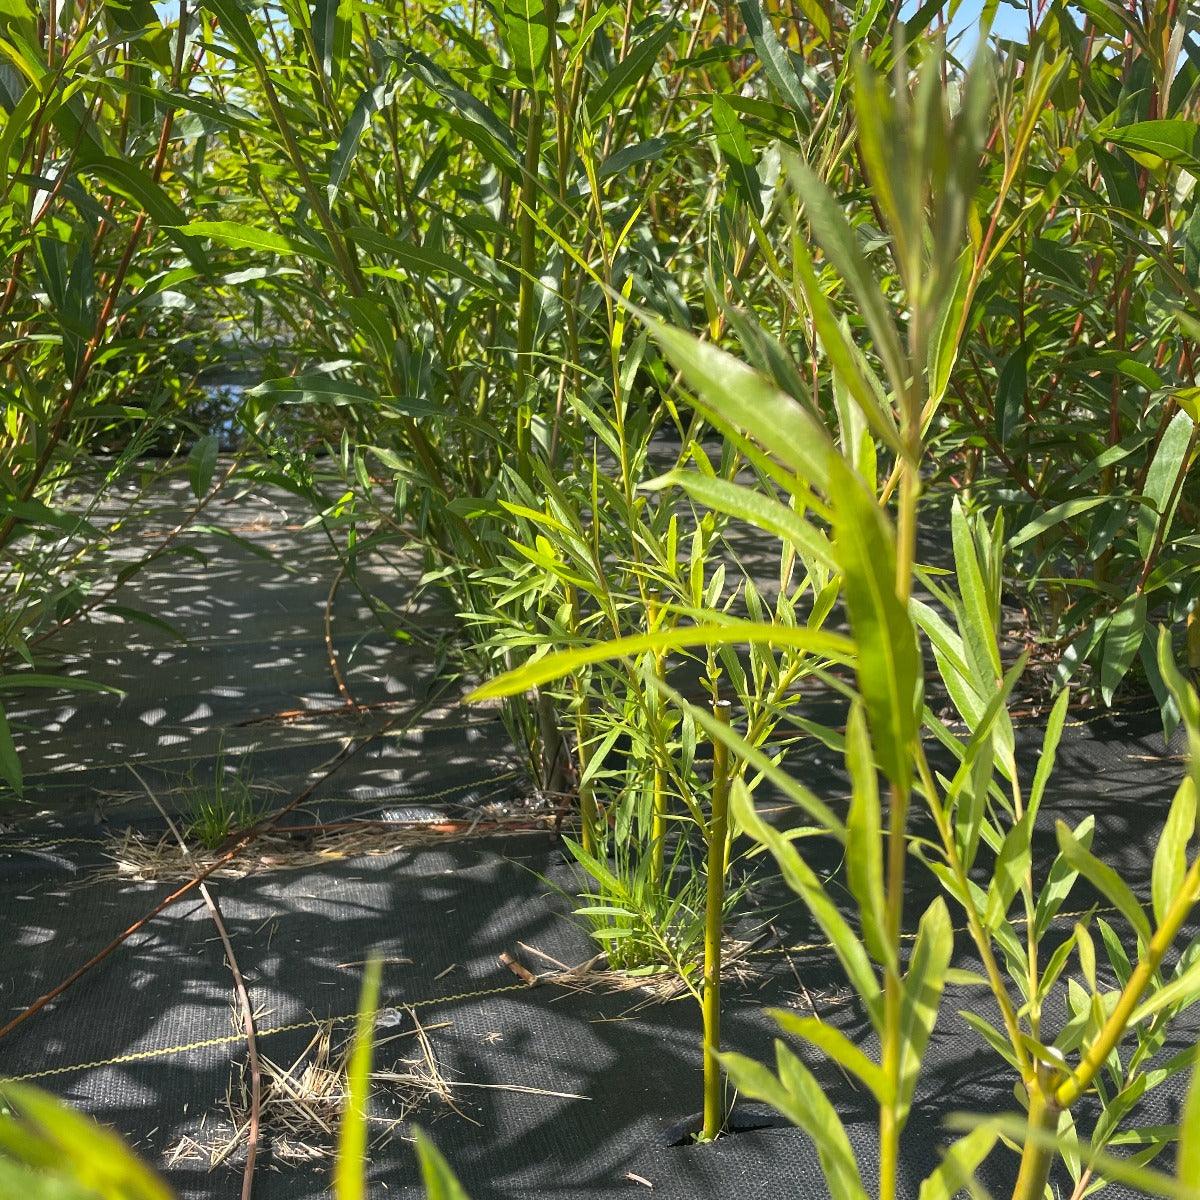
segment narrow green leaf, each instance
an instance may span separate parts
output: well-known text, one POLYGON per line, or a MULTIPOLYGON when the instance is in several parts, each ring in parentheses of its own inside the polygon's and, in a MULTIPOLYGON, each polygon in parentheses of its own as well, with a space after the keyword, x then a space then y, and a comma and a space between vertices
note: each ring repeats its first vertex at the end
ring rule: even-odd
POLYGON ((902 1122, 907 1115, 928 1043, 936 1022, 953 949, 953 928, 944 898, 938 897, 922 916, 904 980, 901 1007, 901 1050, 899 1102, 902 1122))
POLYGON ((597 170, 597 178, 602 181, 618 174, 637 164, 650 160, 660 159, 671 143, 665 137, 653 137, 621 147, 602 162, 597 170))
POLYGON ((760 625, 744 621, 732 621, 726 624, 678 627, 649 634, 633 635, 582 648, 551 653, 504 674, 480 686, 466 697, 468 703, 515 694, 565 676, 583 666, 652 651, 669 651, 698 646, 757 644, 784 646, 844 662, 853 657, 853 644, 841 636, 820 631, 784 626, 760 625))
MULTIPOLYGON (((687 715, 712 739, 725 745, 735 758, 744 762, 772 783, 825 832, 841 841, 845 841, 845 828, 833 811, 810 790, 760 750, 746 742, 729 724, 718 721, 709 710, 689 702, 677 691, 661 681, 652 680, 656 689, 687 715)), ((744 780, 738 778, 734 783, 734 791, 748 788, 744 780)))
POLYGON ((813 1075, 781 1041, 776 1041, 777 1076, 755 1060, 736 1054, 721 1054, 721 1062, 736 1087, 746 1096, 768 1103, 808 1134, 815 1146, 832 1200, 866 1200, 854 1153, 840 1118, 813 1075))
POLYGON ((886 1103, 889 1090, 888 1082, 880 1066, 867 1057, 860 1048, 838 1029, 815 1017, 804 1017, 792 1011, 772 1008, 765 1011, 786 1031, 806 1041, 853 1074, 867 1086, 880 1104, 886 1103))
POLYGON ((1188 773, 1200 792, 1200 699, 1191 683, 1183 678, 1174 660, 1170 636, 1164 627, 1159 626, 1157 662, 1162 680, 1175 702, 1184 725, 1188 743, 1188 773))
POLYGON ((457 85, 446 71, 426 56, 411 47, 402 47, 396 58, 409 73, 436 92, 450 108, 442 115, 446 123, 473 142, 490 163, 519 184, 521 180, 521 165, 515 140, 511 130, 485 103, 457 85))
POLYGON ((842 324, 836 318, 818 279, 807 248, 802 239, 794 239, 794 265, 805 293, 822 348, 837 378, 847 389, 875 433, 898 455, 903 449, 892 411, 885 405, 883 388, 842 324))
POLYGON ((751 524, 770 533, 793 546, 802 557, 816 561, 824 568, 835 569, 833 549, 824 533, 791 508, 763 491, 720 478, 693 471, 674 471, 642 485, 643 490, 656 490, 671 485, 680 486, 694 499, 712 509, 751 524))
POLYGON ((984 915, 985 924, 990 928, 995 928, 1005 917, 1010 905, 1030 867, 1030 842, 1032 826, 1032 809, 1027 809, 1022 818, 1010 828, 1002 845, 987 893, 987 905, 984 915))
POLYGON ((380 989, 381 965, 379 958, 372 956, 365 968, 352 1049, 347 1068, 347 1099, 339 1132, 337 1156, 334 1168, 333 1189, 335 1200, 365 1200, 367 1192, 366 1174, 367 1170, 368 1112, 374 1027, 380 989))
POLYGON ((787 50, 782 44, 771 23, 771 19, 761 0, 738 0, 738 5, 751 42, 769 80, 781 99, 790 106, 797 115, 808 115, 811 103, 792 64, 787 50))
POLYGON ((846 219, 843 210, 827 187, 807 165, 794 155, 788 155, 786 161, 792 184, 804 204, 806 213, 819 242, 854 294, 875 346, 875 350, 884 364, 894 395, 902 396, 908 381, 908 372, 899 336, 878 281, 866 260, 856 235, 846 219))
POLYGON ((739 197, 758 217, 762 216, 761 182, 758 174, 756 157, 743 130, 739 114, 721 94, 714 94, 711 101, 713 124, 718 147, 727 165, 729 176, 739 197))
POLYGON ((1111 704, 1114 694, 1136 657, 1145 631, 1146 624, 1147 602, 1144 594, 1136 592, 1127 596, 1118 607, 1112 618, 1105 636, 1101 669, 1101 685, 1102 695, 1106 704, 1111 704))
POLYGON ((448 1163, 425 1133, 420 1128, 414 1128, 413 1134, 424 1187, 426 1200, 468 1200, 467 1195, 448 1163))
POLYGON ((353 8, 352 0, 314 0, 312 15, 312 33, 318 61, 325 79, 335 92, 344 70, 350 46, 351 23, 353 8))
POLYGON ((1101 495, 1082 499, 1067 501, 1055 506, 1028 523, 1009 540, 1009 547, 1014 548, 1034 538, 1054 526, 1110 501, 1110 497, 1101 495))
MULTIPOLYGON (((403 239, 387 237, 363 226, 355 226, 349 232, 350 237, 358 246, 389 256, 405 271, 422 278, 444 274, 449 277, 460 279, 487 295, 499 295, 495 283, 486 279, 459 259, 440 250, 403 239)), ((394 271, 387 267, 367 263, 363 268, 364 274, 396 277, 394 271)))
POLYGON ((308 243, 277 233, 230 221, 199 221, 180 226, 180 231, 186 235, 210 239, 237 249, 247 249, 276 254, 315 257, 314 249, 308 243))
MULTIPOLYGON (((328 203, 332 205, 352 165, 364 132, 369 127, 372 117, 388 103, 395 91, 395 84, 390 80, 385 80, 377 85, 364 91, 357 100, 342 130, 328 163, 326 192, 328 203)), ((329 7, 333 8, 333 0, 325 0, 329 7)))
POLYGON ((588 113, 593 121, 601 117, 608 106, 643 79, 653 68, 675 28, 674 21, 665 21, 650 36, 642 38, 614 68, 603 75, 597 85, 589 90, 586 100, 588 113))
POLYGON ((130 199, 145 211, 156 223, 165 227, 178 227, 186 224, 187 216, 183 209, 171 199, 150 173, 129 160, 106 156, 92 159, 82 166, 81 170, 100 178, 115 192, 130 199))
POLYGON ((23 794, 23 775, 18 755, 4 709, 0 705, 0 776, 18 797, 23 794))
POLYGON ((978 683, 989 685, 1003 675, 997 640, 997 620, 976 551, 975 542, 965 513, 957 497, 952 502, 951 527, 956 576, 962 597, 965 620, 961 630, 965 647, 969 650, 978 683))
POLYGON ((863 943, 858 939, 816 876, 792 843, 757 814, 747 788, 735 785, 732 797, 732 813, 742 829, 771 852, 779 866, 785 882, 801 897, 828 938, 833 949, 876 1029, 881 1029, 882 1015, 880 986, 863 943))
POLYGON ((0 690, 22 690, 33 687, 57 690, 102 693, 117 695, 122 694, 119 688, 99 683, 86 677, 55 675, 21 670, 0 677, 0 690))
POLYGON ((640 309, 637 314, 695 394, 700 408, 746 432, 812 488, 823 489, 828 477, 828 455, 833 446, 828 434, 809 410, 783 393, 757 372, 728 353, 681 330, 669 326, 640 309))
POLYGON ((997 383, 996 408, 996 435, 1001 445, 1009 445, 1023 414, 1026 399, 1028 351, 1023 343, 1010 354, 1000 371, 997 383))
POLYGON ((7 194, 8 187, 10 158, 15 147, 19 145, 18 138, 25 137, 31 120, 42 99, 39 87, 26 87, 11 110, 4 115, 3 125, 0 129, 0 194, 7 194))
POLYGON ((1180 782, 1155 851, 1152 872, 1152 906, 1156 921, 1161 924, 1182 883, 1187 870, 1187 849, 1196 829, 1197 805, 1196 784, 1190 776, 1180 782))
POLYGON ((545 80, 545 71, 558 4, 551 0, 503 0, 501 11, 503 34, 518 78, 523 86, 530 89, 543 87, 545 80))
POLYGON ((126 1200, 170 1200, 170 1191, 163 1182, 130 1151, 115 1133, 98 1125, 48 1094, 28 1085, 0 1082, 0 1106, 10 1107, 17 1115, 0 1115, 0 1142, 6 1146, 23 1144, 30 1148, 26 1160, 39 1168, 50 1164, 89 1184, 89 1195, 113 1196, 126 1200))
POLYGON ((1149 921, 1144 910, 1128 886, 1113 869, 1090 853, 1062 821, 1057 821, 1056 834, 1061 853, 1073 869, 1083 876, 1126 917, 1144 945, 1150 942, 1152 934, 1149 921))
POLYGON ((282 403, 310 405, 320 403, 367 404, 380 399, 378 392, 359 384, 335 376, 325 371, 312 371, 299 375, 267 379, 247 390, 246 395, 255 398, 263 398, 282 403))
MULTIPOLYGON (((1060 853, 1056 858, 1038 897, 1034 920, 1034 931, 1038 939, 1042 938, 1070 893, 1078 876, 1078 872, 1070 866, 1065 856, 1060 853)), ((1090 814, 1077 825, 1073 835, 1086 850, 1090 848, 1094 834, 1095 820, 1090 814)))
POLYGON ((1053 770, 1070 700, 1070 691, 1064 688, 1060 693, 1047 719, 1042 745, 1030 791, 1028 806, 1030 811, 1036 813, 1040 806, 1048 781, 1053 770))
POLYGON ((198 439, 189 454, 187 464, 190 485, 195 496, 200 499, 206 495, 212 483, 218 458, 219 440, 216 435, 209 434, 198 439))
POLYGON ((921 670, 919 649, 912 619, 896 593, 896 560, 893 533, 878 505, 836 453, 830 453, 829 466, 834 506, 834 548, 843 576, 851 627, 858 649, 857 673, 877 758, 892 784, 906 794, 911 782, 911 757, 919 726, 921 670))
POLYGON ((1019 1069, 1016 1058, 1006 1035, 1001 1033, 993 1026, 977 1014, 968 1010, 960 1010, 958 1014, 966 1024, 976 1031, 994 1052, 1015 1069, 1019 1069))
POLYGON ((1164 432, 1147 472, 1143 495, 1151 503, 1141 505, 1138 510, 1137 525, 1139 549, 1143 555, 1148 555, 1157 535, 1159 544, 1165 544, 1178 502, 1178 494, 1172 499, 1172 495, 1190 449, 1196 424, 1187 412, 1180 410, 1172 419, 1164 432))
POLYGON ((1155 165, 1154 160, 1158 159, 1184 168, 1194 175, 1200 174, 1200 131, 1194 121, 1181 119, 1164 119, 1143 121, 1105 130, 1105 138, 1126 150, 1145 165, 1155 165))
POLYGON ((1181 1186, 1200 1192, 1200 1051, 1194 1052, 1196 1061, 1183 1110, 1180 1116, 1177 1137, 1176 1179, 1181 1186))
POLYGON ((995 1129, 985 1125, 965 1134, 948 1149, 940 1166, 921 1183, 918 1200, 953 1200, 973 1182, 975 1172, 994 1147, 998 1139, 998 1133, 995 1129))
POLYGON ((1177 1005, 1187 1007, 1194 1003, 1200 995, 1200 960, 1196 960, 1188 967, 1165 983, 1155 988, 1147 998, 1134 1010, 1129 1019, 1130 1027, 1136 1026, 1165 1008, 1177 1005))
POLYGON ((848 884, 858 904, 864 942, 876 961, 886 965, 894 964, 895 953, 884 926, 885 905, 881 811, 876 768, 860 701, 851 705, 845 734, 846 761, 851 783, 851 800, 847 820, 846 864, 848 884))

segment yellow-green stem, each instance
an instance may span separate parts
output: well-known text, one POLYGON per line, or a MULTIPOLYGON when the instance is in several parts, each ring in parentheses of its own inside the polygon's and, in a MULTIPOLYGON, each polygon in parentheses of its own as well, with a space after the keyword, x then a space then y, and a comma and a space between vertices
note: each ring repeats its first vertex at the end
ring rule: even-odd
POLYGON ((519 199, 518 229, 519 251, 519 286, 516 354, 516 398, 518 403, 517 430, 517 448, 519 464, 524 474, 530 447, 530 420, 526 389, 531 376, 535 318, 534 291, 537 268, 536 224, 533 218, 541 150, 544 104, 541 94, 535 90, 531 94, 527 125, 523 178, 519 199))
POLYGON ((1130 1019, 1165 955, 1195 905, 1200 889, 1200 855, 1198 855, 1162 922, 1130 976, 1111 1014, 1074 1071, 1055 1091, 1054 1102, 1061 1108, 1070 1108, 1091 1084, 1126 1031, 1130 1019))
MULTIPOLYGON (((892 782, 889 815, 887 876, 886 887, 886 925, 889 942, 895 949, 894 966, 884 971, 884 1019, 881 1066, 890 1086, 890 1098, 880 1108, 880 1141, 879 1200, 895 1200, 902 1119, 899 1106, 901 1061, 903 1047, 902 1006, 903 981, 900 972, 900 941, 903 913, 907 817, 910 799, 909 787, 896 780, 892 782)), ((917 507, 920 493, 919 466, 919 430, 908 428, 909 453, 903 460, 898 508, 895 591, 902 604, 910 599, 915 558, 917 507)))
MULTIPOLYGON (((895 966, 886 969, 884 981, 884 1028, 882 1042, 882 1067, 885 1077, 892 1082, 892 1097, 899 1095, 902 1043, 902 982, 899 965, 906 847, 905 842, 908 796, 900 786, 892 785, 889 817, 886 916, 889 942, 896 948, 895 966)), ((898 1104, 894 1098, 882 1104, 880 1111, 880 1147, 879 1192, 880 1200, 894 1200, 899 1153, 900 1117, 898 1104)))
POLYGON ((1029 1083, 1028 1136, 1023 1147, 1019 1172, 1012 1196, 1014 1200, 1043 1200, 1050 1172, 1056 1153, 1046 1136, 1053 1135, 1057 1129, 1060 1110, 1053 1101, 1046 1098, 1038 1081, 1029 1083))
POLYGON ((655 888, 661 886, 665 868, 665 844, 667 829, 665 774, 661 766, 656 763, 653 774, 652 808, 651 881, 655 888))
MULTIPOLYGON (((651 716, 654 732, 655 764, 653 773, 652 794, 651 862, 650 871, 652 883, 656 888, 661 885, 665 864, 665 844, 667 831, 666 792, 666 774, 663 767, 663 758, 666 752, 661 706, 661 702, 656 696, 651 716)), ((665 682, 665 657, 661 654, 654 654, 654 675, 661 682, 665 682)), ((650 629, 655 629, 658 624, 658 606, 655 602, 650 610, 650 629)))
MULTIPOLYGON (((590 780, 584 780, 579 787, 579 802, 581 829, 581 844, 586 853, 594 856, 597 851, 596 827, 597 823, 597 808, 590 780)), ((590 761, 590 748, 587 740, 586 701, 583 701, 576 720, 577 742, 577 752, 581 781, 587 772, 590 761)))
MULTIPOLYGON (((728 825, 729 773, 728 752, 723 742, 713 739, 713 776, 711 810, 707 833, 707 881, 703 1007, 703 1028, 704 1050, 703 1073, 704 1096, 702 1136, 707 1141, 719 1136, 724 1117, 719 1059, 720 1047, 720 996, 721 950, 725 891, 724 886, 725 851, 728 825)), ((730 703, 718 700, 713 705, 714 715, 719 722, 728 726, 730 715, 730 703)))
MULTIPOLYGON (((591 783, 586 777, 591 757, 590 731, 588 727, 589 708, 586 677, 578 673, 572 678, 576 693, 575 716, 576 750, 580 775, 579 800, 581 831, 581 845, 588 854, 595 855, 597 850, 597 810, 591 783)), ((573 637, 578 637, 581 628, 582 618, 578 593, 574 586, 568 586, 569 629, 573 637)))

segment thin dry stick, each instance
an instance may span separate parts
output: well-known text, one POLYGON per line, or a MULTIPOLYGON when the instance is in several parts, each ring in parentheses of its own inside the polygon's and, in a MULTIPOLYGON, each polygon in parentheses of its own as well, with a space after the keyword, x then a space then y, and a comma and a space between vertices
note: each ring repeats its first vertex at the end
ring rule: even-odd
MULTIPOLYGON (((246 1158, 240 1200, 251 1200, 259 1137, 262 1093, 261 1070, 257 1047, 257 1037, 252 1006, 246 985, 217 902, 205 882, 198 881, 198 887, 212 917, 224 950, 233 978, 236 993, 242 1009, 251 1077, 251 1106, 246 1158)), ((137 769, 130 763, 130 770, 163 818, 179 845, 184 858, 191 864, 199 880, 199 873, 182 833, 137 769)))
POLYGON ((376 737, 386 732, 394 722, 389 722, 378 732, 356 744, 348 743, 334 759, 329 769, 320 777, 309 784, 289 803, 242 833, 230 848, 186 883, 172 892, 141 918, 136 921, 57 985, 0 1028, 0 1040, 65 992, 91 969, 103 961, 130 937, 231 860, 248 844, 287 814, 303 803, 351 757, 376 737))
POLYGON ((330 670, 338 691, 348 708, 359 709, 340 666, 332 635, 333 607, 338 589, 347 569, 347 564, 343 559, 332 581, 326 600, 324 614, 324 636, 330 670))

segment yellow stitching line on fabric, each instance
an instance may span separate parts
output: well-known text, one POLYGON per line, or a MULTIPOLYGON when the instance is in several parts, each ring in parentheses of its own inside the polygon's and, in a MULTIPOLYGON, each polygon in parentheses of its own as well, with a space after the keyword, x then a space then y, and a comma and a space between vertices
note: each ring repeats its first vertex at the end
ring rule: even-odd
MULTIPOLYGON (((0 1076, 0 1084, 28 1082, 69 1073, 131 1063, 245 1041, 245 1034, 229 1034, 166 1047, 160 1047, 131 1052, 103 1060, 63 1065, 15 1076, 0 1076)), ((429 998, 383 1008, 381 1012, 402 1012, 404 1008, 420 1008, 458 1003, 530 989, 527 983, 515 983, 442 997, 429 998)), ((343 1024, 357 1019, 357 1012, 325 1018, 315 1018, 255 1031, 260 1038, 303 1029, 312 1029, 324 1024, 343 1024)), ((748 956, 799 953, 834 948, 831 942, 750 950, 748 956)), ((1072 919, 1092 913, 1109 913, 1117 911, 1112 905, 1102 908, 1055 914, 1054 921, 1072 919)), ((903 940, 913 940, 917 934, 902 934, 903 940)), ((966 926, 953 932, 967 932, 966 926)), ((1023 924, 1023 918, 1013 924, 1023 924)))
MULTIPOLYGON (((522 773, 518 768, 483 779, 456 785, 436 792, 413 795, 400 795, 391 798, 384 803, 409 804, 433 801, 454 793, 467 791, 472 788, 481 788, 500 783, 518 776, 522 773)), ((0 852, 18 850, 50 850, 71 844, 110 845, 112 838, 89 838, 75 837, 38 842, 11 842, 0 839, 0 852)), ((346 797, 341 799, 316 801, 320 803, 365 803, 352 797, 346 797)), ((283 826, 281 831, 286 832, 288 827, 283 826)))
MULTIPOLYGON (((1156 704, 1151 704, 1145 708, 1119 711, 1107 710, 1100 710, 1085 717, 1064 722, 1064 728, 1076 728, 1081 727, 1114 717, 1127 716, 1139 716, 1158 711, 1160 707, 1156 704)), ((1032 719, 1029 723, 1021 722, 1020 727, 1025 728, 1043 723, 1032 719)))
MULTIPOLYGON (((62 1065, 14 1076, 0 1076, 0 1084, 29 1082, 79 1071, 91 1070, 191 1052, 202 1049, 245 1042, 245 1034, 228 1034, 165 1047, 157 1047, 121 1054, 108 1059, 62 1065)), ((437 1005, 446 1005, 529 989, 529 984, 518 982, 487 989, 413 1001, 405 1004, 386 1006, 378 1011, 388 1013, 401 1013, 407 1008, 425 1008, 437 1005)), ((357 1012, 324 1018, 313 1018, 255 1031, 258 1037, 263 1038, 304 1029, 314 1029, 326 1024, 334 1025, 350 1023, 357 1019, 357 1012)))
MULTIPOLYGON (((1081 728, 1108 719, 1125 716, 1129 717, 1145 715, 1159 710, 1157 704, 1152 703, 1146 707, 1137 709, 1103 709, 1094 711, 1083 717, 1064 721, 1064 728, 1081 728)), ((1045 723, 1044 717, 1025 720, 1015 720, 1011 721, 1013 729, 1025 729, 1043 727, 1045 723)), ((966 722, 960 719, 944 721, 946 726, 966 727, 966 722)))

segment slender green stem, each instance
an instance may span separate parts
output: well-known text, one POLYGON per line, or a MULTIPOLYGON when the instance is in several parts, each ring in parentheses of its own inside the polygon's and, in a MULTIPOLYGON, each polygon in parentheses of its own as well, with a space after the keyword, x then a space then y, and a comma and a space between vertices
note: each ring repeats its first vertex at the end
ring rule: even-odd
MULTIPOLYGON (((656 891, 661 885, 664 873, 667 826, 667 810, 666 773, 664 769, 664 762, 667 751, 661 701, 655 696, 651 716, 655 756, 652 785, 651 851, 650 875, 652 885, 656 891)), ((665 656, 657 652, 654 656, 654 675, 659 682, 665 682, 665 656)), ((649 626, 652 630, 658 627, 659 606, 655 601, 649 611, 649 626)))
POLYGON ((661 887, 665 868, 665 844, 667 829, 666 794, 666 775, 661 764, 656 761, 653 772, 652 789, 652 836, 650 873, 652 885, 656 891, 661 887))
MULTIPOLYGON (((900 972, 900 944, 903 913, 907 822, 910 796, 908 788, 893 779, 889 815, 886 897, 886 925, 889 942, 894 948, 893 965, 884 971, 884 1018, 881 1065, 889 1084, 890 1097, 880 1108, 880 1143, 879 1200, 895 1200, 902 1121, 899 1101, 901 1064, 904 1033, 902 1025, 903 981, 900 972)), ((919 450, 905 460, 900 482, 895 588, 898 598, 905 603, 910 598, 915 550, 917 508, 920 491, 919 450)))
POLYGON ((1012 1200, 1043 1200, 1050 1172, 1057 1153, 1045 1135, 1052 1135, 1056 1132, 1061 1109, 1044 1095, 1040 1082, 1034 1081, 1029 1086, 1028 1128, 1033 1136, 1027 1138, 1023 1148, 1018 1177, 1012 1195, 1012 1200))
POLYGON ((1126 1031, 1129 1020, 1158 969, 1163 957, 1192 911, 1200 894, 1200 855, 1198 855, 1163 920, 1129 978, 1112 1012, 1076 1068, 1054 1093, 1054 1101, 1061 1108, 1070 1108, 1089 1087, 1126 1031))
POLYGON ((884 1028, 882 1042, 882 1067, 885 1077, 890 1081, 889 1098, 880 1108, 880 1146, 879 1191, 880 1200, 895 1200, 901 1125, 898 1103, 902 1045, 902 981, 899 964, 906 846, 905 842, 908 796, 900 787, 893 784, 889 817, 886 913, 889 942, 895 947, 892 966, 886 968, 884 982, 884 1028))
MULTIPOLYGON (((576 751, 580 775, 579 800, 581 831, 581 845, 586 853, 594 856, 597 852, 597 809, 591 781, 586 778, 591 758, 591 746, 589 724, 589 711, 586 678, 577 672, 572 681, 576 691, 575 719, 576 751)), ((573 586, 568 589, 570 630, 573 636, 578 636, 581 622, 578 591, 573 586)))
MULTIPOLYGON (((707 885, 704 963, 703 1018, 704 1061, 703 1066, 704 1100, 702 1138, 710 1141, 719 1135, 724 1119, 719 1059, 720 1047, 720 997, 721 949, 725 892, 725 868, 728 827, 729 775, 728 750, 722 741, 713 739, 713 775, 711 809, 707 833, 707 885)), ((727 726, 730 719, 730 703, 719 699, 713 706, 714 717, 727 726)))
POLYGON ((1027 1078, 1032 1070, 1025 1041, 1022 1036, 1018 1018, 995 956, 989 935, 983 925, 977 910, 970 900, 970 888, 967 872, 958 853, 953 830, 944 808, 938 801, 933 775, 923 750, 918 747, 917 766, 922 789, 928 799, 928 808, 936 824, 947 862, 962 896, 970 934, 981 959, 1022 1076, 1027 1078))
POLYGON ((537 272, 537 243, 533 207, 536 200, 544 115, 544 102, 541 93, 535 90, 531 93, 527 123, 523 178, 519 198, 518 231, 519 255, 519 291, 516 354, 516 397, 518 405, 517 428, 517 453, 523 474, 530 449, 530 419, 526 390, 531 377, 535 319, 535 283, 537 272))

